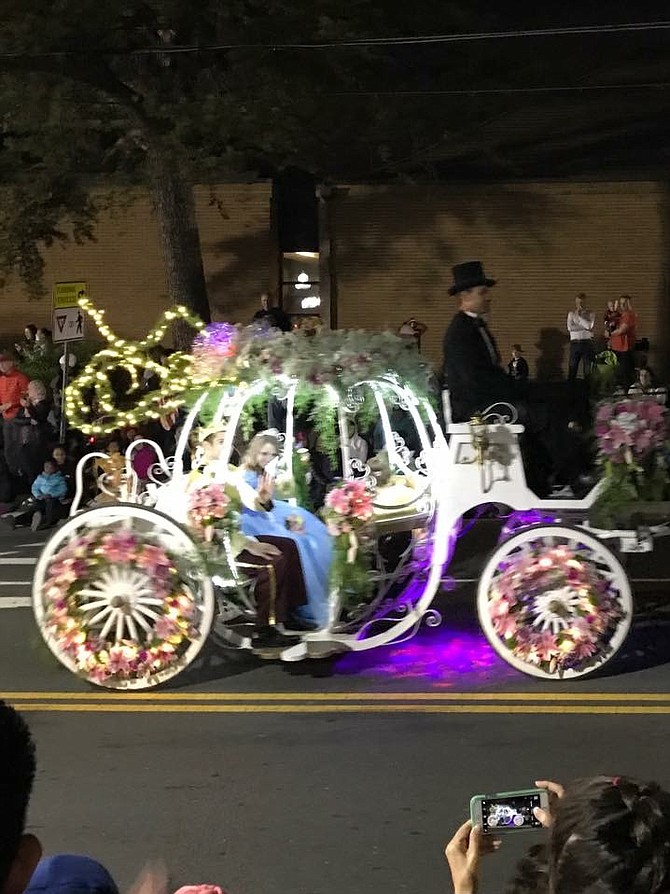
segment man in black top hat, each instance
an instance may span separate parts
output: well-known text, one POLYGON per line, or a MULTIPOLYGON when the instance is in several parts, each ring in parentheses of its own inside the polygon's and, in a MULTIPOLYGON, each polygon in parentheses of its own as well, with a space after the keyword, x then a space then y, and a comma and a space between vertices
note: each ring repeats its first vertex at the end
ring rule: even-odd
POLYGON ((446 331, 443 344, 444 358, 443 372, 445 384, 449 389, 454 421, 468 421, 472 416, 498 401, 514 403, 522 396, 514 382, 505 373, 500 365, 500 357, 495 339, 486 324, 485 317, 490 305, 489 291, 495 284, 495 280, 486 277, 481 261, 473 261, 453 266, 454 285, 449 289, 450 296, 458 295, 460 308, 446 331))
POLYGON ((497 281, 486 277, 481 261, 473 261, 453 266, 454 285, 449 289, 449 295, 458 296, 460 308, 450 323, 444 338, 444 382, 449 391, 454 423, 468 421, 476 414, 501 401, 514 405, 526 430, 522 445, 529 484, 540 496, 546 495, 551 484, 570 484, 576 492, 581 478, 582 465, 579 456, 579 447, 570 428, 577 402, 573 393, 546 386, 531 385, 526 381, 516 380, 507 375, 502 368, 496 341, 483 319, 490 306, 489 291, 497 281))

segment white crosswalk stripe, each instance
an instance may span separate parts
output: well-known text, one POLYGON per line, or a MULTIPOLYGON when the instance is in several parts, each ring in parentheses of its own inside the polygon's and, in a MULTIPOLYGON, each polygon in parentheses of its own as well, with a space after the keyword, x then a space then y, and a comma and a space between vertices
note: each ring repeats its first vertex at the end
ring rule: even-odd
POLYGON ((19 608, 27 608, 31 606, 32 577, 41 551, 44 545, 44 541, 36 540, 25 542, 13 542, 8 536, 1 545, 5 548, 0 548, 0 609, 19 608))

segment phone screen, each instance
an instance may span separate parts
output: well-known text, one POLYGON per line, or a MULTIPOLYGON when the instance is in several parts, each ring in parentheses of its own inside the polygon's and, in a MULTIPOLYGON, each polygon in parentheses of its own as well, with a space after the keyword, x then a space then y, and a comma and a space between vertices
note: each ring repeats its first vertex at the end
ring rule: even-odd
POLYGON ((540 821, 534 816, 533 809, 541 806, 540 792, 521 795, 515 795, 490 798, 482 798, 482 829, 484 833, 495 832, 508 832, 542 827, 540 821))

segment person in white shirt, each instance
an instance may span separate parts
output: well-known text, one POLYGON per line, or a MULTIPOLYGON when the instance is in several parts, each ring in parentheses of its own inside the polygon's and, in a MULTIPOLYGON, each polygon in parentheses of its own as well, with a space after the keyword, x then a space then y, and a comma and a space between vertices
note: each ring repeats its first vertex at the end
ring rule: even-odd
POLYGON ((585 293, 580 293, 575 299, 575 309, 569 312, 567 318, 567 328, 570 338, 570 347, 568 381, 574 381, 577 377, 580 364, 583 363, 583 372, 585 380, 589 378, 595 353, 593 340, 595 319, 595 314, 591 311, 587 310, 585 304, 586 297, 585 293))

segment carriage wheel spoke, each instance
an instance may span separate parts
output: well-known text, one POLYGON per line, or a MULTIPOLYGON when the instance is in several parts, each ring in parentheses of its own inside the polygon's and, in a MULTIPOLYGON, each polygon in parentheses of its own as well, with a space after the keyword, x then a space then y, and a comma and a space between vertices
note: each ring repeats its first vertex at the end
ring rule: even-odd
POLYGON ((152 634, 152 629, 150 625, 142 615, 135 609, 130 617, 138 624, 142 627, 147 634, 152 634))
POLYGON ((100 636, 102 640, 105 640, 109 633, 113 625, 115 619, 113 609, 110 608, 110 614, 101 631, 100 636))
POLYGON ((140 639, 138 635, 138 631, 134 621, 132 615, 127 615, 125 620, 129 631, 130 636, 135 642, 139 643, 140 639))
POLYGON ((159 619, 160 615, 151 609, 141 604, 136 605, 136 611, 150 618, 155 621, 159 619))
POLYGON ((108 599, 98 599, 97 601, 84 604, 79 608, 83 612, 88 612, 97 609, 101 608, 104 606, 108 606, 108 599))
POLYGON ((113 612, 113 608, 107 604, 106 607, 96 614, 93 618, 89 619, 87 626, 92 627, 99 622, 109 615, 113 612))

